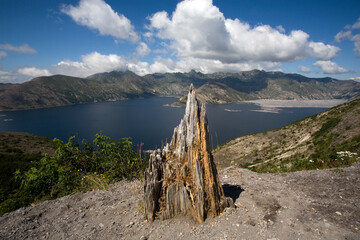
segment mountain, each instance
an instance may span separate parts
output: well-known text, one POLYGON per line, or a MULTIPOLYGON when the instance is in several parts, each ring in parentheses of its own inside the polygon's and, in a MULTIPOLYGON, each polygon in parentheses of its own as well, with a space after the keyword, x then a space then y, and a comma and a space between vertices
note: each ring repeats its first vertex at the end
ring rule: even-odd
MULTIPOLYGON (((236 73, 217 73, 209 75, 209 80, 198 89, 197 93, 200 100, 207 103, 225 103, 242 101, 246 100, 263 99, 294 99, 298 100, 323 99, 337 99, 341 98, 348 99, 353 99, 360 96, 360 83, 350 80, 346 81, 342 81, 330 78, 308 78, 304 76, 296 74, 288 74, 280 72, 269 72, 255 70, 251 71, 236 73)), ((186 98, 184 95, 179 101, 180 104, 185 102, 186 98)))
POLYGON ((180 105, 184 103, 188 87, 192 82, 197 89, 197 93, 199 100, 206 103, 222 103, 237 102, 245 100, 262 99, 331 99, 338 98, 353 99, 360 96, 360 83, 349 80, 338 80, 330 78, 309 78, 296 74, 288 74, 280 72, 269 72, 254 70, 236 73, 222 73, 204 74, 193 71, 186 73, 159 73, 149 74, 142 77, 130 71, 122 72, 116 71, 105 73, 100 73, 84 78, 79 78, 61 75, 34 78, 30 81, 20 84, 0 84, 0 110, 16 110, 42 108, 103 101, 112 101, 153 96, 165 96, 178 97, 181 99, 174 105, 180 105))
POLYGON ((328 110, 324 112, 304 119, 278 129, 262 133, 244 136, 234 139, 215 149, 214 153, 214 157, 217 164, 223 167, 233 165, 244 167, 257 172, 283 172, 345 166, 360 160, 360 99, 356 99, 328 110))
POLYGON ((153 95, 144 79, 131 72, 112 72, 99 75, 94 75, 87 78, 79 78, 61 75, 56 75, 52 76, 35 78, 28 82, 21 84, 17 84, 0 86, 0 110, 16 110, 42 108, 60 106, 84 103, 93 102, 111 101, 122 100, 137 97, 147 97, 153 95))

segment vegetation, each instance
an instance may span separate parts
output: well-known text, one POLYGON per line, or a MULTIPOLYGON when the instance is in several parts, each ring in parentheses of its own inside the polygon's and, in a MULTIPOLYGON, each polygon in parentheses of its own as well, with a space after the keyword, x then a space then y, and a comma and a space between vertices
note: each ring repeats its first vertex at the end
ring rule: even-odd
POLYGON ((35 161, 39 161, 41 157, 41 152, 46 152, 49 154, 53 154, 54 150, 54 145, 51 140, 45 137, 37 136, 26 133, 16 132, 1 132, 0 135, 0 203, 6 200, 13 190, 19 188, 19 183, 15 181, 14 172, 18 169, 22 171, 27 171, 31 166, 31 162, 35 161))
POLYGON ((134 150, 132 143, 128 138, 121 139, 117 142, 108 137, 101 134, 96 134, 92 143, 84 141, 78 144, 72 136, 67 143, 54 139, 56 146, 55 152, 52 156, 46 153, 43 154, 42 158, 31 162, 31 167, 24 171, 20 169, 16 170, 14 177, 18 186, 5 200, 0 203, 0 214, 37 202, 49 199, 53 199, 77 192, 83 192, 95 189, 106 189, 110 183, 126 179, 130 179, 142 177, 146 164, 139 153, 134 150))
POLYGON ((265 172, 274 173, 305 170, 311 170, 327 168, 340 168, 351 164, 360 160, 360 98, 347 103, 340 105, 322 113, 297 121, 284 127, 263 133, 244 136, 233 140, 221 146, 214 150, 214 156, 217 164, 223 167, 230 165, 237 165, 258 172, 265 172))

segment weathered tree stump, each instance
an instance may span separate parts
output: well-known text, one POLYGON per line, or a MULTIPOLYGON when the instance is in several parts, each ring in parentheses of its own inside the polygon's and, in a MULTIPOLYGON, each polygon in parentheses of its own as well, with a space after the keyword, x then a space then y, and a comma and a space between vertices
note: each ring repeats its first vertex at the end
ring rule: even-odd
POLYGON ((149 168, 145 171, 144 202, 145 218, 152 222, 155 218, 164 219, 168 219, 180 214, 187 215, 192 215, 194 219, 201 223, 209 216, 217 216, 227 207, 233 206, 233 202, 231 198, 225 197, 217 172, 209 146, 209 135, 205 104, 199 105, 193 85, 191 85, 189 90, 184 118, 181 121, 179 125, 175 128, 171 143, 166 145, 162 150, 159 149, 153 152, 150 156, 149 168))

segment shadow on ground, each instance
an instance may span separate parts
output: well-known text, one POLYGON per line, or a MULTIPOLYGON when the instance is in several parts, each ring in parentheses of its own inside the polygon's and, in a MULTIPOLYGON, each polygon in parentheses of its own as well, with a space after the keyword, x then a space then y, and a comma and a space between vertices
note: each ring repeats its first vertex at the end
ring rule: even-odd
POLYGON ((225 184, 223 185, 222 185, 224 192, 224 194, 227 198, 228 197, 232 198, 234 203, 235 203, 237 199, 244 190, 241 186, 237 185, 225 184))

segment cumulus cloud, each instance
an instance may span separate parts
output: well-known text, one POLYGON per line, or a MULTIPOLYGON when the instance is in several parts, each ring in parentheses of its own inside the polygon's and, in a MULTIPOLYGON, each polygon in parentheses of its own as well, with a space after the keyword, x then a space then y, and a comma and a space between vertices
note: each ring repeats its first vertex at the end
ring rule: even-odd
POLYGON ((302 65, 298 65, 297 67, 300 72, 304 73, 308 73, 312 72, 312 69, 311 69, 307 67, 302 65))
POLYGON ((81 56, 81 61, 76 61, 66 60, 62 61, 57 64, 50 67, 49 71, 54 74, 62 74, 80 77, 86 77, 93 74, 101 72, 107 72, 115 70, 122 71, 129 70, 141 75, 157 72, 188 72, 193 69, 206 73, 223 71, 230 72, 236 72, 255 69, 272 69, 281 66, 281 63, 267 62, 224 63, 218 60, 194 58, 195 57, 186 57, 175 60, 170 58, 156 57, 152 64, 135 59, 129 60, 122 56, 112 54, 108 55, 104 55, 97 52, 95 52, 81 56))
POLYGON ((114 54, 104 55, 97 52, 93 52, 86 55, 81 55, 81 61, 64 60, 50 67, 50 71, 55 74, 63 74, 73 76, 82 77, 86 77, 93 74, 101 72, 106 72, 116 70, 127 70, 127 63, 125 58, 121 56, 114 54))
POLYGON ((148 47, 146 43, 142 42, 140 42, 136 49, 137 55, 141 57, 143 57, 147 55, 151 52, 150 48, 148 47))
POLYGON ((66 5, 61 8, 62 12, 68 15, 77 23, 84 26, 88 27, 92 29, 98 30, 101 35, 108 35, 112 36, 116 38, 125 39, 130 41, 135 42, 139 40, 139 36, 135 33, 134 28, 129 19, 123 15, 116 12, 103 0, 80 0, 79 6, 66 5))
POLYGON ((136 73, 137 74, 141 76, 143 76, 147 74, 151 73, 149 69, 149 63, 147 62, 138 61, 134 60, 135 61, 128 62, 127 65, 127 70, 129 70, 136 73))
POLYGON ((42 76, 46 76, 56 74, 61 74, 70 76, 81 77, 86 77, 98 73, 105 72, 109 72, 115 70, 119 71, 132 70, 137 73, 143 75, 147 74, 149 70, 148 63, 137 61, 139 60, 127 61, 125 57, 114 54, 105 55, 97 52, 93 52, 88 54, 80 56, 80 61, 74 61, 66 59, 57 63, 57 64, 52 65, 45 69, 41 69, 34 67, 29 67, 21 68, 16 71, 12 72, 0 72, 0 82, 10 82, 15 83, 24 82, 29 80, 35 77, 42 76))
POLYGON ((37 51, 29 46, 28 44, 24 44, 20 46, 14 46, 10 44, 0 44, 0 49, 10 51, 12 51, 20 53, 30 54, 37 53, 37 51))
POLYGON ((254 62, 230 63, 224 63, 218 60, 206 59, 196 58, 192 57, 188 57, 182 58, 177 61, 172 60, 171 58, 167 58, 157 57, 154 62, 154 63, 149 66, 149 72, 188 72, 194 69, 194 70, 199 71, 204 73, 221 72, 233 72, 246 71, 254 69, 261 69, 259 70, 272 69, 281 66, 281 63, 267 62, 260 62, 262 63, 254 62))
POLYGON ((156 13, 149 18, 150 23, 148 27, 153 35, 161 39, 170 41, 170 48, 174 50, 178 57, 183 58, 195 58, 219 61, 224 64, 228 64, 250 62, 290 62, 311 57, 323 60, 329 60, 336 56, 340 49, 338 47, 318 42, 309 41, 309 35, 301 30, 291 31, 288 35, 283 33, 283 27, 273 28, 268 25, 261 25, 252 27, 248 24, 237 19, 227 19, 219 9, 213 5, 212 0, 186 0, 179 3, 176 8, 171 17, 164 11, 156 13))
POLYGON ((45 69, 40 69, 33 67, 24 67, 26 68, 21 68, 16 71, 20 74, 33 77, 44 76, 49 76, 50 74, 49 70, 45 69))
POLYGON ((343 68, 339 66, 334 62, 330 61, 326 61, 320 60, 313 63, 313 66, 316 66, 321 68, 324 73, 329 74, 338 74, 350 72, 344 68, 343 68))

